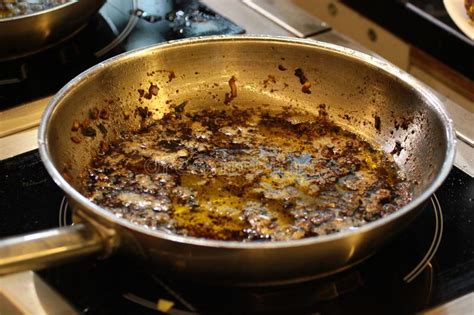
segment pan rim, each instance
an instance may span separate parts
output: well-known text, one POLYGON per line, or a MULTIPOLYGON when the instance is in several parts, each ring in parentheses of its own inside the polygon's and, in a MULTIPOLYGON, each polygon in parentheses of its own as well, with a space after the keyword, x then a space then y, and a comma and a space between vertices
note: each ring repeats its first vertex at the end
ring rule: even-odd
POLYGON ((77 76, 65 85, 52 99, 43 113, 38 130, 38 143, 40 156, 48 172, 58 186, 64 191, 66 195, 73 199, 82 207, 108 221, 139 233, 169 241, 191 245, 215 248, 242 249, 269 249, 306 246, 312 244, 334 242, 359 234, 367 233, 393 221, 420 206, 439 188, 449 174, 454 161, 456 140, 453 123, 442 103, 431 91, 410 75, 389 62, 346 47, 313 40, 279 36, 257 35, 220 35, 176 40, 144 47, 115 56, 92 67, 77 76), (280 43, 302 45, 324 50, 347 57, 352 58, 378 69, 407 84, 417 92, 435 112, 444 125, 444 131, 447 141, 444 161, 437 174, 430 184, 422 193, 407 204, 393 213, 375 221, 367 223, 357 229, 343 231, 328 235, 324 235, 296 240, 267 242, 250 242, 213 240, 173 234, 157 230, 152 230, 131 222, 125 219, 116 217, 113 213, 95 204, 70 185, 57 169, 52 162, 47 140, 49 121, 61 101, 66 98, 69 92, 89 77, 100 72, 104 68, 119 61, 130 59, 139 54, 152 54, 155 50, 171 47, 219 41, 260 41, 267 44, 280 43))

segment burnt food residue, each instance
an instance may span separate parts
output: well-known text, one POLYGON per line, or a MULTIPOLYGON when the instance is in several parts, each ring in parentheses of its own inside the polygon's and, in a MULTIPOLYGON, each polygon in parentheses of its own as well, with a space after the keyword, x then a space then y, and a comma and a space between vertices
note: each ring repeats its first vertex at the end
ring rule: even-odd
POLYGON ((325 105, 320 105, 320 116, 305 122, 297 122, 290 112, 275 114, 253 110, 209 110, 186 112, 185 103, 181 103, 159 120, 153 120, 147 107, 139 107, 135 112, 148 128, 123 133, 113 142, 100 144, 100 152, 93 160, 84 177, 84 193, 89 199, 120 217, 146 227, 180 235, 219 240, 256 241, 274 241, 291 240, 324 235, 355 228, 388 215, 409 202, 411 193, 410 185, 403 178, 392 157, 355 135, 329 121, 325 105))
POLYGON ((228 105, 236 96, 237 98, 237 88, 236 83, 237 79, 233 76, 229 79, 228 83, 230 88, 230 93, 225 93, 225 95, 224 104, 228 105))
POLYGON ((299 81, 302 86, 302 92, 306 94, 311 94, 311 89, 310 91, 311 86, 311 82, 308 80, 303 71, 301 68, 296 68, 298 69, 295 69, 294 75, 299 78, 299 81))

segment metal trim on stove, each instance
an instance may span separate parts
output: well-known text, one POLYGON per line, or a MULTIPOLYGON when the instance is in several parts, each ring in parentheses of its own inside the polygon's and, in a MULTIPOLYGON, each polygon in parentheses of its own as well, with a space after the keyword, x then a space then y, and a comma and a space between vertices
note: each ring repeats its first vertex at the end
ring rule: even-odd
POLYGON ((302 9, 288 1, 260 0, 242 0, 243 3, 291 33, 297 37, 302 38, 313 36, 317 34, 323 33, 331 29, 328 24, 312 16, 302 9))
MULTIPOLYGON (((120 44, 130 33, 134 28, 138 22, 139 19, 140 18, 132 14, 130 14, 130 18, 127 24, 123 30, 119 34, 118 33, 116 38, 104 47, 98 51, 93 54, 97 57, 101 57, 105 55, 120 44)), ((135 11, 138 7, 138 0, 133 0, 132 3, 132 11, 135 11)), ((109 23, 109 21, 106 22, 109 23)))

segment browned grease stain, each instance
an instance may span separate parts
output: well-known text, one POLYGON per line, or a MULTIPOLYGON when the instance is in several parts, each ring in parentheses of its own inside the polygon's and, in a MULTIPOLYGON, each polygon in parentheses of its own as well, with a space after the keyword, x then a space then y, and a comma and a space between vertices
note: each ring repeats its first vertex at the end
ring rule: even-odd
POLYGON ((176 234, 213 239, 249 241, 264 240, 286 240, 323 235, 354 228, 392 213, 411 199, 410 186, 404 181, 391 156, 371 146, 368 142, 330 122, 324 105, 320 105, 320 115, 305 122, 300 122, 305 115, 287 113, 272 115, 262 112, 243 110, 187 112, 183 102, 159 121, 152 120, 146 108, 138 108, 136 113, 144 119, 140 130, 123 134, 120 139, 108 145, 93 161, 86 174, 85 193, 93 201, 123 218, 150 228, 165 230, 176 234))

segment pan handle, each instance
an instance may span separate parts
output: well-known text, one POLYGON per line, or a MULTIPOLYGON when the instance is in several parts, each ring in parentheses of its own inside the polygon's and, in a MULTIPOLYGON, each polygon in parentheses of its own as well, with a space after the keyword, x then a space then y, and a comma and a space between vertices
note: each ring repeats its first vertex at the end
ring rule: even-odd
POLYGON ((77 257, 110 252, 110 243, 116 243, 116 233, 103 233, 94 227, 87 224, 80 223, 71 226, 52 229, 35 233, 11 237, 0 240, 0 275, 28 270, 36 270, 73 259, 77 257))

